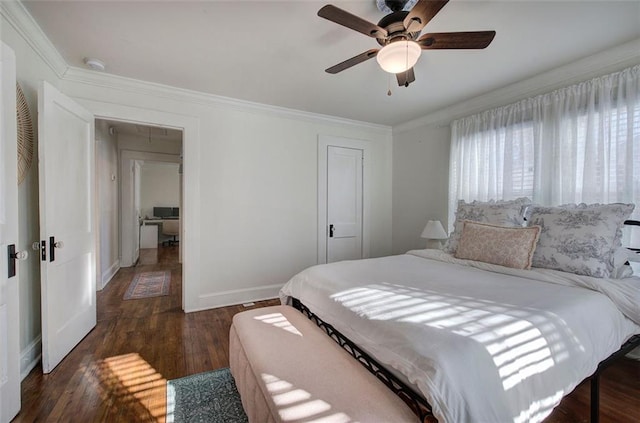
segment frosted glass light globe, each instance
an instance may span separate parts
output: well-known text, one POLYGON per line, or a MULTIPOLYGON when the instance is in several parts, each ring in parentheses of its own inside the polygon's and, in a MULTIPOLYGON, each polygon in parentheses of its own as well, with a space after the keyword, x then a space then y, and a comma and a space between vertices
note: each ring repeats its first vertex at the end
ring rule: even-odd
POLYGON ((407 41, 403 40, 389 43, 380 50, 377 55, 377 60, 382 69, 387 72, 395 74, 407 71, 415 65, 421 53, 421 47, 416 41, 407 41))

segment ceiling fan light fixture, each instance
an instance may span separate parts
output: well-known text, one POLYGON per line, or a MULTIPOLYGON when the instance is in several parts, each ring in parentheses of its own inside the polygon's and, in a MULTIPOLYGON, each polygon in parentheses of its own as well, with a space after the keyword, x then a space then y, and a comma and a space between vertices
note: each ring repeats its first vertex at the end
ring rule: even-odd
POLYGON ((397 74, 406 71, 414 66, 417 62, 420 56, 422 50, 419 44, 414 41, 401 40, 392 42, 383 47, 377 54, 376 59, 383 70, 389 73, 397 74))

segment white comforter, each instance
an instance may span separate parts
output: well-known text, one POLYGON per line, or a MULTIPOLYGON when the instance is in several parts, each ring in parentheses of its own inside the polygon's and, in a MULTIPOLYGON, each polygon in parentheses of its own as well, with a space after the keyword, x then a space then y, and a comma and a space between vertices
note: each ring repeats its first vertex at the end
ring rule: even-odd
POLYGON ((619 281, 599 280, 546 270, 525 271, 456 259, 439 251, 417 250, 404 255, 354 261, 347 261, 311 267, 292 278, 281 290, 281 300, 286 303, 293 297, 298 298, 316 314, 366 350, 382 363, 396 370, 419 389, 432 406, 434 414, 440 422, 539 422, 579 383, 594 372, 599 362, 614 352, 632 335, 640 332, 640 278, 619 281))

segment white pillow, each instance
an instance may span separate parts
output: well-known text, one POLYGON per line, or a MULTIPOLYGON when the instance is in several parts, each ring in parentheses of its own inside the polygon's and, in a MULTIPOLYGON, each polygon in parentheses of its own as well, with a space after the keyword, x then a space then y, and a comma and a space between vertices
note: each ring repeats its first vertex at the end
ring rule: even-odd
POLYGON ((455 254, 463 229, 465 220, 502 226, 519 227, 523 226, 524 220, 524 209, 532 202, 528 198, 524 197, 513 200, 507 201, 495 201, 493 200, 486 202, 473 201, 472 203, 467 203, 463 200, 459 200, 455 218, 454 229, 442 250, 451 254, 455 254))
POLYGON ((635 206, 631 204, 613 203, 615 204, 572 204, 555 207, 530 206, 527 210, 528 224, 541 226, 542 228, 532 262, 533 267, 554 269, 577 274, 602 278, 615 277, 615 252, 621 247, 622 229, 624 222, 631 214, 635 206))

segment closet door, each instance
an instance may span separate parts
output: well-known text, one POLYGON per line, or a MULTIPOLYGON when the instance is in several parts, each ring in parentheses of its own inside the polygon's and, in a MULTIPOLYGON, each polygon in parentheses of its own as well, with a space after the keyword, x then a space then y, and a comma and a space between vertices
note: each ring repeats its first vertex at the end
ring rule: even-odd
POLYGON ((333 146, 328 146, 327 155, 327 221, 328 225, 327 238, 327 262, 358 259, 363 258, 363 239, 362 235, 363 221, 363 150, 333 146))

